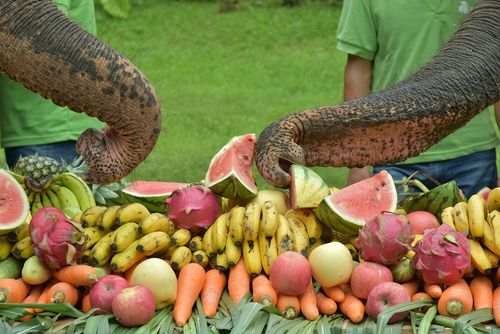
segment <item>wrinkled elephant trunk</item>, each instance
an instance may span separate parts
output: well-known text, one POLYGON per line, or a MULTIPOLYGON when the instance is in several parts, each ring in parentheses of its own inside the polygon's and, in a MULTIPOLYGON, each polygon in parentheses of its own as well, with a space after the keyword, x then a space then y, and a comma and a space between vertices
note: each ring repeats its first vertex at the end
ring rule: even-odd
POLYGON ((77 151, 81 154, 89 169, 84 176, 86 181, 94 183, 108 183, 116 181, 127 175, 148 156, 157 141, 161 128, 161 119, 160 105, 153 87, 142 73, 130 62, 113 49, 101 42, 69 19, 49 0, 2 0, 0 7, 0 69, 17 81, 32 90, 62 106, 67 106, 75 112, 82 112, 106 122, 107 126, 104 130, 88 129, 78 138, 77 151))

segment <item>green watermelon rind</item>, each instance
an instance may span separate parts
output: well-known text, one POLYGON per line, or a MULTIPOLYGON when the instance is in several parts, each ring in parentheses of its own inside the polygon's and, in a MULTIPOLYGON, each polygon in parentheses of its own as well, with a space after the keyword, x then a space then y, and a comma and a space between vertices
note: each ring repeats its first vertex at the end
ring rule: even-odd
POLYGON ((290 196, 291 203, 293 203, 292 208, 316 208, 321 202, 325 198, 329 195, 330 191, 328 186, 321 176, 311 169, 294 163, 290 168, 291 175, 290 192, 294 197, 290 196))
MULTIPOLYGON (((25 222, 30 213, 30 206, 28 198, 21 184, 8 172, 3 169, 0 169, 0 177, 3 176, 13 183, 20 194, 21 201, 23 202, 19 204, 22 205, 22 210, 21 215, 24 211, 24 215, 20 216, 10 223, 0 222, 0 234, 4 234, 13 231, 25 222)), ((0 193, 2 190, 0 188, 0 193)))
POLYGON ((244 199, 253 197, 257 195, 258 191, 257 186, 251 189, 241 181, 236 172, 237 171, 232 170, 225 178, 216 180, 212 182, 206 184, 206 186, 212 190, 216 194, 222 197, 232 199, 239 198, 244 199))

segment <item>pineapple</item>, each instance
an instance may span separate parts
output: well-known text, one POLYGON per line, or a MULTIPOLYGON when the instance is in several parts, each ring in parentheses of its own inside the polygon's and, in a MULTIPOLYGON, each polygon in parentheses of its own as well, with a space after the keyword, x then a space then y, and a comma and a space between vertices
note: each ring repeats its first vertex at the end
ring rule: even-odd
POLYGON ((42 191, 50 186, 51 180, 53 175, 64 172, 65 166, 56 160, 48 157, 42 156, 34 155, 20 158, 12 170, 18 174, 24 176, 26 185, 30 190, 38 192, 42 191))

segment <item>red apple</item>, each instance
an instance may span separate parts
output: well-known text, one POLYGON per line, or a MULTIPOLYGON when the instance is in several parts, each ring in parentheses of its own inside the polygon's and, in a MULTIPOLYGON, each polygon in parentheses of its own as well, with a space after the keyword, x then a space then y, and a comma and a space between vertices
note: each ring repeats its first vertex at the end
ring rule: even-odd
POLYGON ((112 312, 118 322, 125 327, 139 326, 145 324, 151 320, 155 314, 156 304, 156 298, 152 291, 148 287, 141 285, 134 285, 123 289, 116 295, 112 302, 112 312))
POLYGON ((91 288, 89 292, 89 299, 91 306, 99 308, 96 314, 112 313, 112 301, 115 296, 124 288, 128 287, 129 285, 128 281, 124 278, 117 275, 107 274, 98 279, 98 280, 91 288))
MULTIPOLYGON (((372 289, 368 296, 366 304, 366 314, 375 320, 380 313, 389 307, 401 304, 406 302, 410 302, 411 298, 408 292, 404 286, 395 282, 386 282, 379 284, 372 289)), ((394 314, 389 320, 389 324, 403 320, 407 316, 408 312, 401 312, 394 314)))
POLYGON ((357 297, 362 299, 366 299, 373 288, 379 284, 385 282, 393 282, 393 277, 392 273, 389 268, 381 264, 373 262, 363 262, 356 266, 351 275, 350 281, 352 293, 357 297))
POLYGON ((299 296, 305 292, 312 278, 311 267, 307 258, 298 252, 291 251, 287 251, 278 256, 273 263, 270 269, 270 280, 276 291, 282 294, 294 296, 299 296))
POLYGON ((439 227, 440 223, 436 216, 430 212, 424 211, 414 211, 406 215, 407 219, 412 227, 412 234, 423 234, 424 230, 439 227))

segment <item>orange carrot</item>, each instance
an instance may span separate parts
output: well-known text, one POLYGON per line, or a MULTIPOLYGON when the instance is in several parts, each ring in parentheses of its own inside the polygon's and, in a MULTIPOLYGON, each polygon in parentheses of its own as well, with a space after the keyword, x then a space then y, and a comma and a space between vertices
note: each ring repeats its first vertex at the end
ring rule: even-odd
POLYGON ((365 307, 363 303, 360 299, 356 297, 349 291, 345 291, 345 297, 344 301, 340 303, 340 310, 350 321, 354 323, 358 323, 362 321, 364 317, 365 311, 365 307))
POLYGON ((420 301, 425 300, 429 301, 434 299, 428 294, 424 292, 416 292, 411 298, 412 301, 420 301))
POLYGON ((420 288, 420 280, 416 278, 415 278, 411 280, 402 284, 407 290, 410 296, 412 296, 418 292, 420 288))
POLYGON ((253 278, 252 283, 252 287, 253 299, 255 302, 263 304, 269 306, 276 306, 277 302, 277 293, 270 281, 263 273, 253 278))
POLYGON ((334 286, 332 287, 325 288, 323 287, 322 289, 325 295, 332 299, 333 300, 337 303, 344 301, 345 297, 345 293, 343 289, 339 286, 334 286))
POLYGON ((317 299, 315 291, 311 280, 305 292, 299 297, 300 307, 301 311, 305 318, 311 321, 316 320, 319 316, 319 311, 317 305, 317 299))
POLYGON ((47 293, 47 303, 64 303, 66 302, 74 306, 78 301, 79 297, 79 293, 78 289, 69 283, 65 282, 58 282, 51 286, 47 293))
MULTIPOLYGON (((58 282, 59 281, 54 278, 53 278, 41 286, 43 286, 43 287, 42 291, 36 303, 39 304, 45 304, 49 303, 48 296, 49 291, 52 286, 58 282)), ((41 312, 44 310, 40 309, 36 309, 35 311, 37 312, 41 312)))
POLYGON ((222 294, 226 285, 227 278, 225 274, 217 269, 210 269, 206 274, 206 278, 200 295, 203 311, 207 317, 214 317, 216 314, 219 302, 222 294))
POLYGON ((175 321, 178 326, 184 326, 191 316, 193 307, 202 290, 206 277, 205 269, 200 265, 196 263, 189 263, 180 270, 177 283, 177 295, 173 310, 173 316, 175 321))
POLYGON ((55 278, 62 282, 68 283, 76 287, 89 287, 93 285, 97 280, 97 270, 93 267, 89 265, 83 264, 77 264, 73 265, 69 265, 61 268, 57 270, 52 273, 55 278))
POLYGON ((424 282, 423 286, 424 292, 432 298, 434 299, 438 299, 442 294, 443 291, 442 290, 441 286, 438 284, 432 284, 426 283, 424 282))
POLYGON ((500 326, 500 287, 499 285, 493 292, 493 313, 496 325, 499 326, 500 326))
POLYGON ((492 308, 493 304, 493 284, 491 280, 487 277, 483 275, 478 275, 480 276, 476 276, 470 281, 469 286, 472 294, 473 300, 474 309, 477 310, 483 308, 492 308))
POLYGON ((287 319, 293 319, 297 317, 300 313, 300 302, 298 297, 297 296, 293 296, 280 294, 278 292, 278 298, 277 307, 281 314, 287 319))
POLYGON ((316 296, 317 296, 318 309, 320 313, 321 314, 326 315, 330 315, 334 314, 337 310, 337 303, 332 299, 320 292, 317 292, 316 296))
POLYGON ((472 311, 473 307, 473 299, 471 291, 469 286, 464 279, 460 279, 460 280, 446 288, 439 299, 437 304, 438 312, 441 315, 447 316, 455 319, 463 315, 472 311))
POLYGON ((81 305, 81 310, 86 313, 90 311, 92 309, 91 302, 90 304, 89 291, 85 292, 82 298, 81 305))
POLYGON ((23 300, 30 292, 31 286, 27 283, 21 278, 13 279, 15 278, 2 278, 0 281, 0 302, 7 303, 21 303, 23 300))
POLYGON ((245 295, 250 292, 251 277, 250 276, 246 269, 243 258, 241 258, 236 265, 230 268, 228 280, 228 291, 229 295, 235 304, 238 304, 245 295))
MULTIPOLYGON (((28 295, 23 299, 22 303, 27 304, 37 303, 38 299, 40 296, 44 288, 44 285, 33 285, 28 295)), ((24 321, 31 319, 34 316, 32 315, 26 315, 19 320, 24 321)), ((37 309, 31 308, 25 308, 26 311, 31 313, 35 313, 37 309)))

